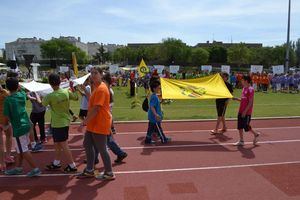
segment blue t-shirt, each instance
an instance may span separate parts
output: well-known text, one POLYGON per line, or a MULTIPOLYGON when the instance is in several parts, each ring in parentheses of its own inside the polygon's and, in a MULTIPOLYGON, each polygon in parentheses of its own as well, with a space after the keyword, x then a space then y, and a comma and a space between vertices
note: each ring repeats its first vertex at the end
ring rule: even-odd
POLYGON ((160 103, 158 96, 156 94, 152 94, 150 98, 149 108, 148 113, 148 120, 152 123, 157 123, 156 118, 155 120, 155 116, 151 109, 151 107, 154 107, 157 113, 161 118, 162 120, 162 115, 160 103))

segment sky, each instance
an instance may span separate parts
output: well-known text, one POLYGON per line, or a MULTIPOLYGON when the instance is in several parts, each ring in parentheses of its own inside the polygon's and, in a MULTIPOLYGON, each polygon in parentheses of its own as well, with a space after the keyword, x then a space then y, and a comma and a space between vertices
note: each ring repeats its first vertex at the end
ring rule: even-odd
MULTIPOLYGON (((271 46, 280 45, 286 42, 288 0, 105 0, 50 0, 46 1, 36 0, 1 0, 0 5, 0 48, 5 48, 5 43, 14 41, 18 38, 27 38, 34 37, 46 39, 62 36, 70 36, 81 37, 82 42, 92 42, 121 44, 134 43, 151 43, 160 42, 165 38, 172 37, 180 39, 189 45, 195 45, 200 42, 212 41, 261 43, 265 46, 271 46)), ((292 0, 291 29, 291 40, 297 40, 300 36, 300 0, 292 0)))

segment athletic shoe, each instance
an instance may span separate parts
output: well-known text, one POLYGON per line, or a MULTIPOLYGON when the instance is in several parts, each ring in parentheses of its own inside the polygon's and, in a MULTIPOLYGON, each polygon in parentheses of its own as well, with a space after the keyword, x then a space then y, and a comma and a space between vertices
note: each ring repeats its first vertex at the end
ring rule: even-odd
POLYGON ((165 139, 161 141, 164 145, 165 144, 171 141, 171 138, 165 137, 167 138, 163 138, 165 139))
POLYGON ((14 157, 12 156, 8 156, 4 158, 4 162, 8 164, 11 164, 15 162, 14 159, 14 157))
POLYGON ((239 140, 238 142, 233 145, 235 146, 244 146, 244 141, 239 140))
POLYGON ((95 177, 95 175, 94 171, 92 171, 90 172, 85 169, 84 170, 84 171, 76 176, 77 179, 91 178, 95 177))
POLYGON ((41 140, 42 145, 43 143, 47 143, 48 142, 46 137, 45 139, 41 140))
POLYGON ((65 173, 73 173, 77 172, 77 168, 75 167, 73 168, 69 166, 71 165, 68 165, 64 170, 65 173))
POLYGON ((41 172, 39 168, 36 168, 27 173, 27 177, 33 177, 38 176, 42 173, 41 172))
POLYGON ((57 170, 61 168, 61 167, 60 163, 59 165, 54 165, 52 161, 52 163, 48 165, 46 165, 46 170, 51 170, 49 171, 53 170, 57 170))
POLYGON ((121 163, 128 155, 125 151, 123 155, 122 153, 122 155, 117 157, 117 159, 113 162, 117 163, 121 163))
POLYGON ((253 144, 253 145, 257 145, 258 139, 260 135, 260 133, 256 133, 258 134, 254 137, 253 144))
POLYGON ((6 174, 4 175, 19 175, 23 173, 23 169, 21 168, 16 168, 18 167, 12 169, 8 170, 7 169, 4 173, 6 174))
POLYGON ((111 180, 114 180, 116 177, 112 172, 110 173, 103 172, 101 173, 95 177, 97 178, 95 179, 105 180, 109 180, 107 181, 111 180))
POLYGON ((31 151, 34 153, 41 151, 43 148, 43 147, 41 143, 37 143, 32 149, 31 151))
POLYGON ((155 144, 155 141, 151 140, 145 140, 145 144, 155 144))

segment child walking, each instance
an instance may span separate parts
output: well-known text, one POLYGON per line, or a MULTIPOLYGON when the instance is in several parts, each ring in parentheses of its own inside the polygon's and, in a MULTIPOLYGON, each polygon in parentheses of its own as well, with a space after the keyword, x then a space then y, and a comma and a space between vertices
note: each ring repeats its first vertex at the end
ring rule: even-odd
POLYGON ((69 112, 70 100, 78 100, 78 96, 74 89, 72 83, 70 86, 71 91, 68 89, 62 89, 58 86, 60 86, 60 79, 59 75, 55 74, 49 74, 49 82, 51 86, 54 91, 46 96, 42 101, 42 105, 46 106, 50 105, 51 111, 51 127, 55 150, 55 158, 53 162, 45 167, 49 170, 56 170, 61 168, 61 152, 63 152, 68 163, 64 170, 64 172, 68 173, 73 172, 77 172, 77 169, 67 142, 69 134, 70 114, 69 112))
POLYGON ((254 89, 251 85, 251 78, 248 76, 244 76, 241 81, 241 82, 243 86, 242 94, 241 98, 232 98, 235 100, 240 101, 240 105, 238 115, 238 128, 240 139, 235 145, 238 146, 244 146, 243 130, 246 132, 250 131, 254 136, 253 143, 253 145, 256 145, 258 141, 258 138, 260 134, 259 132, 254 131, 250 125, 251 117, 253 109, 254 95, 254 89))
POLYGON ((9 121, 12 125, 13 131, 13 135, 16 145, 15 144, 17 154, 17 158, 16 167, 12 169, 5 171, 5 175, 15 175, 22 174, 23 170, 22 166, 23 160, 26 160, 32 169, 27 175, 29 177, 37 176, 41 174, 40 169, 36 165, 28 148, 30 142, 29 137, 31 126, 32 126, 26 111, 26 95, 25 91, 19 89, 19 83, 17 77, 11 77, 6 80, 6 88, 10 91, 10 95, 5 99, 4 104, 4 108, 3 113, 5 117, 4 120, 4 131, 9 127, 9 121))
POLYGON ((148 114, 148 120, 149 120, 147 133, 145 141, 145 144, 153 144, 154 142, 152 139, 152 134, 154 133, 158 133, 162 143, 166 143, 170 141, 172 139, 166 137, 161 127, 162 115, 161 107, 159 99, 157 95, 159 92, 161 88, 160 83, 158 80, 153 80, 155 81, 150 82, 150 87, 152 94, 150 97, 150 100, 148 114))

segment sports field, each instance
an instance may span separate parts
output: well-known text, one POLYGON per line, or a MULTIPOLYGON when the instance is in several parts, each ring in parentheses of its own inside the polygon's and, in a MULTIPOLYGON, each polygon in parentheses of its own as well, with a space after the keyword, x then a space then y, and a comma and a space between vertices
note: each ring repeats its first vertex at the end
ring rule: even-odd
MULTIPOLYGON (((256 92, 255 97, 254 104, 255 102, 253 117, 269 117, 292 116, 300 116, 300 94, 272 93, 273 92, 265 93, 256 92)), ((171 103, 163 105, 164 115, 164 119, 168 120, 181 119, 212 119, 216 118, 215 100, 176 100, 171 103)), ((147 119, 146 113, 138 106, 132 109, 131 106, 131 102, 135 99, 129 97, 129 87, 114 87, 115 97, 114 96, 115 103, 113 111, 114 119, 118 121, 145 120, 147 119)), ((236 118, 239 102, 231 101, 228 107, 226 114, 226 118, 236 118)), ((79 113, 80 101, 73 101, 70 108, 77 114, 79 113)), ((145 93, 143 88, 139 88, 138 98, 141 103, 143 102, 145 93)), ((241 89, 236 89, 233 96, 240 97, 241 93, 241 89)), ((47 112, 46 117, 46 121, 49 121, 51 113, 47 112)), ((30 114, 31 105, 29 101, 27 107, 30 114)))

